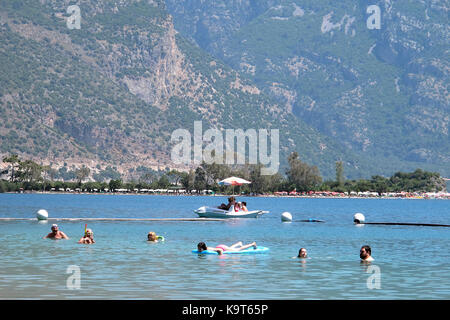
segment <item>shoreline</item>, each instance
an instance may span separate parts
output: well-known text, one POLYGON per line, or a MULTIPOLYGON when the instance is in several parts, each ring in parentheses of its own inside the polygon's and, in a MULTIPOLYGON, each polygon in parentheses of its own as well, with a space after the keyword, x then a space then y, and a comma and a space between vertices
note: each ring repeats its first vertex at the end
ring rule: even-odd
POLYGON ((99 195, 112 196, 116 195, 121 196, 164 196, 177 197, 181 196, 192 197, 227 197, 231 196, 240 197, 249 197, 272 198, 291 198, 314 199, 376 199, 407 200, 450 200, 450 197, 426 197, 418 195, 412 196, 357 196, 351 195, 347 196, 315 195, 273 195, 269 194, 259 195, 238 195, 216 194, 211 194, 165 193, 150 193, 128 192, 68 192, 62 191, 58 192, 46 191, 45 192, 39 191, 26 191, 22 192, 5 192, 2 194, 25 194, 60 195, 99 195))

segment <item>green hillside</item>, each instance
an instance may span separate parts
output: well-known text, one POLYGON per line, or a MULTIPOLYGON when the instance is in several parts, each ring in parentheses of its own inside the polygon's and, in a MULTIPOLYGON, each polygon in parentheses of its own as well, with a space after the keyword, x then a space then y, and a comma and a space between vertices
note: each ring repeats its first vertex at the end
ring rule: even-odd
POLYGON ((370 161, 373 165, 372 172, 386 173, 386 166, 392 165, 408 171, 420 167, 436 170, 450 176, 450 141, 448 134, 450 111, 448 52, 450 33, 448 26, 448 3, 444 1, 423 2, 411 1, 284 1, 215 1, 205 5, 190 1, 168 0, 168 8, 174 16, 175 26, 203 48, 235 69, 245 73, 263 91, 309 125, 370 161), (366 21, 370 15, 366 13, 367 6, 377 4, 381 11, 381 29, 368 30, 366 21))
POLYGON ((174 29, 171 16, 167 12, 163 2, 133 1, 125 3, 118 1, 89 1, 81 4, 81 29, 69 29, 66 24, 68 2, 54 1, 0 1, 0 113, 3 120, 0 125, 0 154, 16 153, 25 158, 30 157, 40 162, 95 167, 112 165, 126 170, 140 166, 171 166, 171 133, 178 128, 192 129, 194 121, 203 121, 203 130, 212 127, 223 130, 229 128, 280 129, 280 160, 282 173, 288 154, 296 150, 303 160, 318 166, 325 177, 333 177, 335 160, 344 159, 348 176, 357 176, 370 171, 370 163, 332 139, 321 134, 281 107, 273 98, 259 89, 249 77, 234 70, 187 40, 174 29))
MULTIPOLYGON (((194 121, 202 121, 204 129, 280 129, 280 172, 284 173, 288 155, 296 150, 303 161, 318 166, 325 179, 334 177, 334 162, 343 160, 347 178, 369 177, 374 174, 389 175, 399 170, 413 170, 418 167, 448 175, 450 171, 448 128, 448 70, 443 67, 447 61, 444 54, 446 29, 441 29, 442 15, 432 5, 427 12, 437 23, 433 35, 427 38, 427 24, 421 32, 400 34, 396 28, 388 27, 380 32, 365 28, 364 0, 356 4, 344 1, 338 5, 323 1, 213 2, 202 7, 196 2, 148 1, 85 1, 79 5, 82 19, 80 29, 69 29, 66 23, 70 1, 0 1, 0 153, 4 155, 12 153, 41 162, 80 167, 85 164, 91 168, 113 166, 124 172, 140 166, 155 167, 173 167, 170 157, 172 131, 181 128, 193 131, 194 121), (412 43, 417 37, 432 44, 416 54, 399 56, 400 48, 412 43), (196 24, 192 23, 199 13, 205 19, 196 24), (322 25, 326 15, 332 28, 322 25), (185 21, 176 9, 183 9, 185 21)), ((404 4, 395 6, 385 18, 396 22, 395 10, 405 10, 410 18, 421 14, 422 6, 404 4)))

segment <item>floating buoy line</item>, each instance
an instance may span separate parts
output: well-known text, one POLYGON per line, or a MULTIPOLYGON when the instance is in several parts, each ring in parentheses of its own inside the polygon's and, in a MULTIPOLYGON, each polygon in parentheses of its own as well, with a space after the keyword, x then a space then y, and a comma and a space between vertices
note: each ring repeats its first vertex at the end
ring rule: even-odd
POLYGON ((365 218, 363 214, 361 213, 356 213, 353 218, 354 223, 357 225, 388 225, 409 226, 421 226, 442 227, 450 227, 450 225, 442 224, 419 223, 415 223, 395 222, 365 222, 365 218))

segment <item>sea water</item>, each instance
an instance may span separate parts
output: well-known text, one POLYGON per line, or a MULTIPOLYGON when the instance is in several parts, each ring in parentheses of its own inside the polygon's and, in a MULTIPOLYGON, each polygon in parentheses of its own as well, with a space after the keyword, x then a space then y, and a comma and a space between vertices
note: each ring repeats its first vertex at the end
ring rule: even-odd
MULTIPOLYGON (((59 228, 69 236, 69 240, 54 240, 42 239, 50 230, 52 222, 24 221, 0 221, 0 299, 263 299, 450 299, 450 228, 432 227, 372 225, 358 226, 353 224, 353 215, 357 212, 364 213, 367 222, 413 222, 450 224, 450 200, 366 199, 326 199, 251 197, 239 197, 238 200, 247 202, 249 210, 259 209, 271 211, 260 218, 209 221, 58 221, 59 228), (245 255, 198 255, 190 253, 201 240, 210 246, 240 242, 249 243, 255 241, 259 245, 271 248, 267 254, 245 255), (359 252, 361 245, 371 245, 374 261, 370 266, 360 263, 359 252), (83 245, 76 243, 83 234, 86 222, 94 232, 95 245, 83 245), (163 243, 148 243, 145 238, 150 230, 166 238, 163 243), (280 218, 283 211, 291 212, 294 222, 283 223, 280 218), (294 258, 301 247, 306 248, 309 256, 307 260, 294 258), (298 221, 309 218, 324 220, 323 224, 298 221)), ((67 218, 191 218, 196 216, 193 210, 205 205, 211 206, 226 202, 226 197, 199 196, 111 195, 0 194, 0 217, 33 218, 38 209, 47 209, 50 217, 67 218)))

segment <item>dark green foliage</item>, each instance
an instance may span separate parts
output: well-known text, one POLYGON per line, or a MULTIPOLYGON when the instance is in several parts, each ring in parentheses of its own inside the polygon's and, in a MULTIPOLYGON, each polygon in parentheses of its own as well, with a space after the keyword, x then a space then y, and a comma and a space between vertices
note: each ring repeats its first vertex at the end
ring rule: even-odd
POLYGON ((121 174, 115 169, 110 166, 107 166, 104 170, 100 170, 100 172, 99 173, 95 173, 93 174, 93 178, 97 181, 101 182, 105 181, 114 180, 119 180, 121 176, 121 174))
POLYGON ((290 166, 286 178, 279 174, 268 176, 261 174, 262 164, 253 165, 233 166, 203 163, 194 171, 190 169, 189 173, 166 169, 158 171, 151 170, 142 166, 129 170, 130 173, 135 172, 142 175, 137 183, 133 181, 123 182, 122 177, 114 168, 108 167, 96 176, 102 179, 98 181, 82 183, 83 180, 89 176, 90 171, 84 166, 77 170, 68 171, 66 166, 62 167, 58 172, 49 166, 44 167, 31 160, 21 160, 16 154, 4 158, 5 163, 10 163, 10 168, 1 174, 8 175, 14 168, 14 172, 9 181, 0 179, 0 192, 10 192, 22 190, 48 191, 53 190, 57 191, 69 189, 74 190, 85 190, 89 192, 101 192, 108 188, 112 192, 123 188, 132 191, 136 189, 177 189, 181 186, 189 192, 195 188, 199 193, 206 189, 211 189, 216 192, 231 193, 235 191, 233 187, 217 185, 219 181, 230 176, 235 176, 243 178, 253 183, 239 187, 239 192, 247 194, 261 194, 269 192, 288 191, 307 192, 313 190, 344 192, 354 191, 359 192, 369 191, 381 193, 392 192, 433 192, 445 190, 445 181, 440 177, 439 173, 429 172, 418 169, 410 173, 397 172, 389 178, 374 176, 369 180, 347 180, 343 185, 335 181, 326 181, 321 184, 322 178, 317 168, 301 161, 295 152, 289 156, 288 162, 290 166), (57 176, 66 180, 77 180, 77 182, 61 181, 52 181, 57 176), (112 176, 116 177, 107 183, 103 181, 112 176), (50 177, 51 180, 44 179, 44 176, 50 177))
POLYGON ((299 158, 298 154, 295 152, 288 157, 289 168, 286 172, 289 184, 291 185, 292 189, 296 189, 298 191, 307 191, 315 189, 322 182, 322 178, 318 169, 316 166, 311 166, 306 163, 302 162, 299 158))

